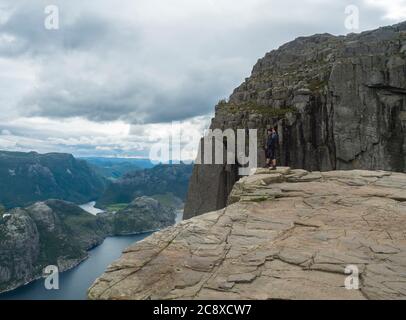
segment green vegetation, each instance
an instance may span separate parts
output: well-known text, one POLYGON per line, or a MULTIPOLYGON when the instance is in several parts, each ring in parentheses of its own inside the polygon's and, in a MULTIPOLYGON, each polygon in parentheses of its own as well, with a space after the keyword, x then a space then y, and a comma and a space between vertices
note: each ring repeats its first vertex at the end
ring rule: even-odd
POLYGON ((293 107, 278 108, 274 108, 270 106, 262 106, 257 104, 253 102, 247 102, 242 104, 238 105, 231 103, 222 103, 218 105, 219 107, 226 108, 228 112, 234 113, 234 114, 242 112, 247 111, 253 114, 259 114, 267 117, 274 118, 279 118, 283 117, 289 113, 294 113, 298 111, 293 107))
POLYGON ((176 216, 174 209, 163 206, 157 200, 150 197, 140 197, 136 199, 124 209, 119 211, 114 216, 113 221, 113 234, 130 234, 136 232, 140 232, 160 229, 174 224, 176 216))
POLYGON ((165 207, 169 207, 177 209, 183 206, 183 204, 182 200, 175 196, 171 193, 168 193, 164 194, 159 194, 151 196, 151 197, 160 202, 161 205, 165 207))
POLYGON ((251 110, 255 113, 256 113, 272 118, 280 118, 285 116, 289 113, 294 113, 298 111, 295 108, 291 107, 284 108, 278 109, 268 107, 264 106, 252 106, 250 110, 251 110))
POLYGON ((3 205, 1 203, 0 206, 0 216, 4 214, 5 213, 5 209, 3 205))
POLYGON ((163 195, 169 193, 171 193, 182 200, 186 198, 190 178, 193 168, 193 164, 187 165, 182 163, 175 165, 158 165, 151 169, 147 169, 140 171, 131 172, 116 180, 110 183, 107 189, 97 202, 97 207, 102 208, 106 208, 111 205, 131 203, 135 198, 143 196, 163 195))
MULTIPOLYGON (((156 200, 164 207, 177 209, 183 206, 183 204, 182 200, 171 193, 167 193, 163 194, 155 194, 150 197, 156 200)), ((106 205, 105 211, 108 213, 114 213, 127 208, 130 204, 131 203, 114 203, 116 204, 111 204, 107 206, 106 205)))
POLYGON ((38 201, 42 201, 50 199, 59 199, 81 204, 94 200, 105 190, 106 182, 104 178, 94 172, 85 161, 75 159, 72 155, 59 153, 41 154, 34 152, 29 153, 0 151, 0 202, 7 208, 19 207, 26 206, 38 201))
POLYGON ((269 200, 268 197, 264 197, 263 196, 259 197, 253 197, 245 200, 244 202, 263 202, 269 200))
POLYGON ((118 211, 126 208, 129 204, 130 203, 115 203, 117 204, 112 204, 108 205, 105 209, 108 213, 114 213, 118 211))
POLYGON ((87 157, 89 158, 81 158, 87 161, 92 168, 99 174, 104 177, 108 179, 116 179, 120 178, 126 174, 134 171, 141 170, 154 167, 150 160, 146 159, 119 158, 118 158, 87 157))
POLYGON ((217 105, 221 107, 222 106, 226 106, 228 104, 226 99, 223 99, 219 101, 217 105))
POLYGON ((327 82, 323 80, 317 79, 312 79, 309 83, 308 88, 313 92, 317 92, 324 88, 327 84, 327 82))
POLYGON ((45 266, 51 264, 57 264, 59 258, 62 256, 66 259, 82 259, 87 255, 83 247, 83 249, 77 244, 75 240, 66 238, 61 241, 60 235, 57 233, 48 231, 45 226, 37 225, 40 236, 40 256, 38 260, 38 265, 45 266))

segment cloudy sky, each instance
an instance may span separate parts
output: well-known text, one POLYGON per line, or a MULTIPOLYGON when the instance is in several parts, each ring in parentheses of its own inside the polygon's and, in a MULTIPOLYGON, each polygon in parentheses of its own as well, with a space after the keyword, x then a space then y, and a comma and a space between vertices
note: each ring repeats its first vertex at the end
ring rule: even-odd
POLYGON ((360 21, 358 32, 406 20, 406 0, 227 0, 0 0, 0 150, 51 152, 70 152, 77 156, 148 156, 151 145, 168 135, 175 121, 182 129, 182 133, 198 137, 208 125, 217 101, 228 96, 250 73, 255 62, 267 52, 296 37, 320 33, 345 34, 356 31, 345 28, 346 8, 349 4, 359 7, 360 21), (56 5, 59 10, 59 30, 46 30, 44 23, 48 15, 44 11, 48 5, 56 5))

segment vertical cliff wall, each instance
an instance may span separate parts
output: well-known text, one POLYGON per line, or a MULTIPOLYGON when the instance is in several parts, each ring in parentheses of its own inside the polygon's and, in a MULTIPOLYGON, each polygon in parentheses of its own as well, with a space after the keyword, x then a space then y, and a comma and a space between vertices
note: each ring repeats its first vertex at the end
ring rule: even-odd
MULTIPOLYGON (((406 172, 406 21, 400 24, 358 34, 339 36, 324 34, 298 38, 267 54, 254 67, 251 76, 233 92, 228 101, 222 101, 216 107, 216 112, 211 125, 211 129, 258 129, 258 143, 259 167, 265 163, 263 147, 267 128, 277 125, 280 136, 279 164, 294 168, 323 171, 335 170, 366 169, 406 172)), ((195 165, 190 184, 185 210, 185 219, 224 207, 233 185, 239 179, 236 165, 195 165)))

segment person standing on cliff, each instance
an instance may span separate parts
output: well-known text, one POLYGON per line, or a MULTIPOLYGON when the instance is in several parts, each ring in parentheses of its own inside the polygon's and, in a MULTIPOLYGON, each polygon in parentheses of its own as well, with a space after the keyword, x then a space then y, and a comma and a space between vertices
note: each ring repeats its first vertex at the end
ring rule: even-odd
POLYGON ((276 164, 276 159, 277 155, 276 154, 279 141, 278 132, 277 134, 276 128, 271 128, 273 129, 268 129, 267 134, 268 132, 266 147, 267 168, 272 166, 271 170, 275 170, 277 169, 276 164))

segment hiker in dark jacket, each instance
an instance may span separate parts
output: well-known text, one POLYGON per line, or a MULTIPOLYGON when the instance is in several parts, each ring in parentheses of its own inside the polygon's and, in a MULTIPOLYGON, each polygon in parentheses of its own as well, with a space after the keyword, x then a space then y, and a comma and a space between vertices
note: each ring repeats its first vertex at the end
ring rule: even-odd
POLYGON ((271 167, 272 164, 272 170, 276 170, 276 164, 277 150, 279 142, 279 138, 277 132, 275 128, 273 128, 268 130, 268 134, 266 146, 267 167, 271 167))

